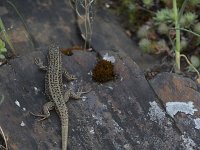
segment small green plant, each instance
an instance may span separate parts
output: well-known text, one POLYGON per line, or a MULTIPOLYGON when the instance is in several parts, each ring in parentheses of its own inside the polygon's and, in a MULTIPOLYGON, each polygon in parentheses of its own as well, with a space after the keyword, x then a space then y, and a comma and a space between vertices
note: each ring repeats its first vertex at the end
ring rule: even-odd
POLYGON ((3 42, 0 38, 0 59, 5 59, 5 54, 7 51, 7 49, 5 47, 5 42, 3 42))
MULTIPOLYGON (((11 49, 13 54, 15 55, 15 50, 13 45, 10 39, 10 38, 7 33, 3 22, 1 18, 0 19, 0 30, 3 36, 2 36, 5 40, 7 44, 8 44, 11 49)), ((3 56, 0 57, 3 58, 3 56)), ((5 46, 5 43, 4 44, 5 46)))
POLYGON ((145 7, 149 8, 153 6, 153 0, 142 0, 143 3, 145 7))
POLYGON ((132 28, 130 29, 134 31, 138 32, 137 31, 141 25, 142 25, 147 21, 153 16, 154 12, 148 9, 149 7, 150 9, 153 3, 151 2, 154 0, 142 0, 142 4, 141 6, 134 0, 118 0, 119 2, 118 13, 121 15, 126 16, 124 22, 127 22, 127 27, 132 28), (134 28, 131 27, 134 25, 134 28))
POLYGON ((180 43, 181 38, 180 33, 180 28, 179 30, 180 26, 180 21, 179 17, 180 17, 178 13, 178 10, 176 0, 173 0, 173 8, 174 18, 174 22, 176 30, 176 35, 175 44, 176 42, 175 50, 175 54, 176 60, 175 58, 176 66, 176 71, 180 72, 178 71, 180 71, 180 58, 181 44, 180 46, 181 41, 180 43))
POLYGON ((147 0, 138 1, 132 0, 118 0, 122 3, 122 7, 124 8, 122 13, 124 12, 128 13, 129 23, 132 23, 132 27, 134 24, 134 29, 130 27, 131 31, 138 33, 137 34, 138 40, 138 44, 142 51, 146 53, 159 54, 164 52, 175 58, 175 71, 180 72, 181 65, 179 59, 184 58, 189 65, 192 70, 197 71, 193 65, 195 59, 192 57, 193 62, 189 61, 185 55, 190 51, 191 56, 191 51, 195 51, 200 44, 200 20, 199 22, 200 15, 195 11, 199 8, 200 0, 157 0, 159 1, 147 0), (146 12, 147 14, 142 13, 146 12))
MULTIPOLYGON (((186 28, 188 28, 193 25, 193 30, 195 30, 195 28, 198 28, 193 24, 197 22, 197 20, 196 20, 198 16, 194 13, 189 12, 185 13, 184 17, 183 15, 182 15, 186 5, 188 1, 189 0, 185 0, 182 5, 180 12, 178 11, 177 4, 176 0, 173 0, 174 19, 175 25, 176 35, 175 44, 176 42, 175 52, 176 68, 176 72, 180 72, 180 59, 181 57, 185 58, 186 61, 193 70, 197 72, 199 78, 200 78, 198 70, 196 69, 199 65, 198 58, 193 56, 192 58, 191 56, 191 63, 188 59, 184 54, 181 54, 181 49, 183 46, 181 48, 181 32, 180 34, 181 28, 181 21, 180 23, 181 18, 185 18, 185 20, 183 28, 184 30, 184 26, 186 28)), ((197 34, 196 32, 195 34, 197 34)), ((186 30, 187 32, 187 29, 186 30)))
POLYGON ((143 51, 144 52, 149 53, 149 52, 151 49, 151 41, 149 39, 145 38, 141 39, 139 42, 139 46, 143 51))
MULTIPOLYGON (((190 61, 192 65, 196 68, 199 68, 200 66, 200 60, 198 56, 193 55, 190 57, 190 61)), ((189 66, 187 67, 188 71, 192 72, 196 71, 192 68, 194 67, 189 66)))
MULTIPOLYGON (((165 7, 157 11, 154 16, 153 19, 148 20, 148 22, 151 22, 145 29, 149 29, 144 31, 144 25, 139 28, 137 36, 142 40, 139 41, 143 41, 142 38, 147 39, 148 37, 149 41, 148 39, 149 50, 145 50, 145 52, 158 54, 166 51, 170 52, 170 49, 173 49, 175 53, 175 68, 176 72, 180 72, 180 58, 182 57, 181 53, 183 50, 188 48, 188 44, 190 41, 189 39, 199 39, 193 37, 197 35, 197 37, 200 32, 200 23, 197 18, 199 17, 194 11, 190 11, 190 9, 188 9, 184 14, 183 12, 186 6, 193 6, 200 3, 199 1, 193 1, 183 0, 181 3, 180 0, 178 4, 177 5, 177 0, 172 0, 172 8, 165 7), (165 48, 161 50, 159 45, 155 45, 155 43, 160 44, 160 42, 158 42, 161 37, 164 37, 165 44, 162 44, 165 48), (186 33, 181 33, 181 30, 189 32, 193 34, 193 35, 186 33), (156 37, 154 35, 152 39, 152 33, 156 33, 156 37)), ((143 44, 139 43, 140 48, 144 51, 144 48, 143 44)), ((195 46, 200 43, 195 40, 192 43, 196 42, 195 46)), ((163 0, 164 3, 168 3, 169 6, 169 1, 165 1, 163 0)))

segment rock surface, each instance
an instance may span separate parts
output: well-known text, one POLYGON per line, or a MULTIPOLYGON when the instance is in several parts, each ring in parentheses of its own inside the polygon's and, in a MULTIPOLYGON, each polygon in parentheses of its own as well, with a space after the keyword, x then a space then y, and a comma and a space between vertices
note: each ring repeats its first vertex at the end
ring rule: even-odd
MULTIPOLYGON (((81 100, 75 101, 71 100, 67 105, 69 108, 69 125, 68 150, 135 150, 158 150, 162 149, 171 150, 186 150, 199 149, 200 145, 199 140, 199 130, 197 125, 199 113, 199 97, 198 86, 192 81, 173 74, 160 74, 148 82, 145 78, 143 72, 134 61, 139 54, 134 55, 136 47, 117 24, 103 18, 103 14, 97 15, 96 28, 93 39, 92 44, 94 51, 90 52, 80 51, 75 51, 72 56, 63 56, 63 68, 76 76, 79 80, 68 83, 64 82, 65 91, 70 88, 76 91, 80 87, 93 89, 81 100), (115 80, 102 84, 97 83, 92 80, 91 72, 98 60, 97 54, 102 57, 107 54, 115 58, 114 67, 117 76, 115 80), (170 111, 166 107, 167 102, 178 102, 176 101, 188 103, 189 101, 193 102, 194 107, 190 104, 187 112, 192 113, 187 115, 183 112, 170 116, 170 111), (112 30, 117 32, 109 32, 112 30)), ((0 103, 0 125, 8 138, 8 144, 10 149, 19 150, 47 150, 52 149, 57 150, 61 149, 61 134, 60 121, 55 111, 51 111, 51 117, 43 122, 37 122, 37 118, 29 114, 29 112, 39 113, 42 109, 42 107, 48 100, 44 93, 44 72, 40 71, 34 63, 34 58, 38 57, 46 61, 47 46, 51 40, 55 40, 63 47, 70 47, 77 44, 83 44, 77 26, 73 10, 65 1, 58 1, 52 0, 47 2, 39 1, 25 1, 19 0, 14 3, 22 11, 37 45, 40 48, 34 49, 26 38, 22 40, 23 36, 19 36, 24 30, 20 21, 15 18, 13 12, 4 16, 7 24, 14 24, 19 30, 12 31, 15 36, 11 37, 14 39, 17 52, 19 56, 11 60, 7 64, 0 67, 0 93, 3 97, 0 103)))
POLYGON ((166 73, 162 73, 158 75, 155 78, 150 81, 152 87, 158 96, 160 100, 166 108, 167 113, 172 117, 177 127, 182 134, 187 134, 194 142, 199 148, 200 146, 200 117, 200 94, 198 89, 198 85, 193 81, 190 79, 181 77, 175 74, 166 73))
POLYGON ((157 58, 143 53, 141 53, 141 51, 133 40, 132 40, 125 34, 125 30, 118 24, 120 23, 116 21, 114 16, 108 14, 108 12, 104 9, 98 9, 94 20, 94 29, 92 38, 91 43, 92 47, 97 51, 105 50, 109 51, 111 50, 124 52, 134 60, 142 69, 146 69, 155 65, 155 64, 159 64, 159 59, 155 59, 157 58))
MULTIPOLYGON (((91 75, 88 74, 94 66, 96 61, 94 53, 84 52, 77 52, 72 56, 68 57, 64 57, 63 64, 65 69, 77 76, 78 80, 71 83, 66 83, 67 87, 71 86, 72 89, 76 89, 79 87, 91 87, 92 91, 86 95, 87 100, 73 101, 68 102, 70 120, 69 121, 69 149, 90 149, 94 150, 105 149, 147 149, 151 148, 160 149, 176 149, 181 146, 181 136, 176 128, 170 118, 166 117, 165 113, 160 106, 155 94, 145 79, 143 74, 137 65, 128 57, 121 57, 122 54, 113 52, 108 54, 115 57, 116 61, 114 64, 115 71, 118 76, 116 80, 102 85, 91 81, 91 75), (156 108, 150 104, 155 102, 156 108), (159 109, 159 114, 155 113, 156 109, 159 109)), ((29 111, 34 112, 40 112, 43 105, 47 100, 43 93, 44 89, 44 75, 34 64, 34 57, 44 58, 46 52, 34 52, 19 58, 10 61, 10 65, 5 65, 0 68, 1 72, 0 81, 1 84, 0 89, 4 96, 4 100, 1 105, 0 119, 0 123, 9 138, 9 145, 11 149, 60 149, 60 122, 58 117, 54 114, 47 120, 42 123, 36 121, 35 117, 29 115, 29 111)))

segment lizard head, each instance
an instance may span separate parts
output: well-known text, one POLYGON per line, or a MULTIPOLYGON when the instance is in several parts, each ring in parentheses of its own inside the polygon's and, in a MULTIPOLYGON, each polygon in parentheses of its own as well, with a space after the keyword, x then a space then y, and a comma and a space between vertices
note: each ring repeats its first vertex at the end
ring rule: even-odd
POLYGON ((55 53, 57 51, 59 51, 59 46, 57 44, 53 44, 49 46, 49 51, 55 53))
POLYGON ((59 61, 61 59, 56 59, 60 57, 60 55, 59 46, 55 44, 51 44, 53 45, 50 45, 48 53, 48 59, 50 60, 54 60, 54 59, 59 61))
POLYGON ((59 53, 59 46, 56 44, 52 44, 51 46, 50 44, 49 51, 50 56, 52 54, 59 53))

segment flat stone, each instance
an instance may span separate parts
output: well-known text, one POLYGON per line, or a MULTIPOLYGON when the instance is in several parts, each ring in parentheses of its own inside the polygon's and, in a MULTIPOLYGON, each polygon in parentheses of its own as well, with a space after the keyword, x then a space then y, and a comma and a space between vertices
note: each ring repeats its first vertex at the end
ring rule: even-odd
POLYGON ((198 121, 200 117, 200 101, 199 103, 200 95, 197 83, 188 78, 185 78, 175 74, 167 73, 162 73, 157 75, 154 79, 150 80, 151 85, 155 92, 158 96, 163 105, 168 113, 173 118, 174 122, 179 130, 183 133, 187 133, 190 138, 199 146, 200 145, 200 141, 198 140, 200 137, 200 131, 198 127, 200 124, 198 121))
POLYGON ((116 21, 116 16, 113 15, 106 10, 102 9, 97 9, 96 12, 93 24, 93 32, 91 42, 92 47, 98 52, 105 50, 110 51, 118 51, 126 53, 129 57, 133 59, 142 69, 146 69, 151 67, 155 65, 155 64, 159 64, 159 59, 156 58, 158 57, 153 56, 143 53, 142 52, 134 41, 125 33, 125 29, 123 29, 121 25, 120 27, 120 22, 116 21))
MULTIPOLYGON (((68 83, 65 82, 67 88, 70 88, 76 91, 78 88, 83 87, 83 89, 92 88, 91 92, 85 95, 86 99, 75 101, 70 101, 67 105, 69 108, 69 136, 68 145, 69 149, 92 149, 92 150, 107 149, 175 149, 184 148, 182 135, 174 124, 171 118, 167 116, 164 109, 146 80, 143 73, 134 61, 123 53, 102 51, 102 55, 108 52, 108 56, 113 56, 115 59, 114 67, 117 78, 113 81, 103 84, 99 84, 93 81, 90 73, 96 63, 95 53, 91 52, 85 52, 77 51, 71 56, 63 56, 63 67, 76 76, 79 80, 68 83)), ((39 113, 42 109, 42 107, 48 100, 44 93, 44 73, 38 69, 34 62, 34 58, 38 57, 45 61, 46 51, 37 51, 10 61, 10 64, 2 66, 0 69, 1 73, 0 78, 0 93, 3 93, 4 99, 0 106, 0 124, 4 130, 9 140, 9 148, 18 150, 33 149, 60 149, 61 145, 61 130, 59 118, 53 110, 50 118, 42 122, 37 122, 37 118, 29 114, 29 112, 39 113)))
POLYGON ((8 13, 8 9, 7 11, 6 7, 0 6, 0 16, 4 15, 8 13))
MULTIPOLYGON (((90 52, 82 51, 75 51, 72 56, 62 56, 63 60, 63 68, 77 77, 77 80, 70 82, 64 82, 64 90, 71 89, 75 91, 82 87, 83 89, 92 88, 91 92, 84 95, 82 100, 75 101, 71 100, 67 105, 69 109, 69 125, 68 150, 99 150, 103 149, 116 150, 132 150, 162 149, 179 150, 198 149, 199 145, 199 130, 195 128, 194 121, 198 122, 198 111, 194 111, 190 118, 183 113, 176 114, 174 118, 168 115, 165 108, 165 102, 153 86, 153 79, 150 86, 139 66, 142 66, 143 61, 137 66, 141 59, 146 60, 150 60, 139 56, 142 54, 134 51, 138 48, 126 35, 118 23, 112 20, 112 16, 108 15, 105 11, 98 10, 96 19, 93 38, 91 43, 94 51, 90 52), (99 58, 104 56, 114 58, 114 68, 116 76, 115 80, 102 84, 97 83, 93 81, 91 73, 99 58), (179 114, 181 119, 176 119, 179 114)), ((78 30, 74 11, 66 1, 50 1, 46 2, 38 1, 21 1, 19 0, 14 3, 23 15, 26 22, 34 39, 36 49, 31 44, 26 35, 23 36, 25 30, 21 21, 14 11, 9 9, 9 13, 3 16, 7 27, 13 25, 14 29, 10 33, 19 57, 9 60, 7 64, 0 67, 0 93, 3 98, 0 104, 0 125, 8 138, 8 144, 10 149, 21 150, 33 150, 37 149, 48 150, 50 149, 57 150, 61 149, 61 127, 59 118, 53 110, 51 116, 46 120, 42 122, 37 122, 37 118, 29 114, 29 112, 40 113, 44 104, 49 101, 45 95, 44 90, 44 72, 38 69, 34 62, 35 57, 41 58, 46 65, 47 45, 51 45, 52 41, 58 41, 60 46, 68 48, 74 45, 84 45, 78 30)), ((182 79, 181 77, 169 84, 177 83, 178 87, 179 97, 189 91, 183 89, 189 87, 191 94, 184 100, 194 99, 193 104, 196 110, 198 105, 198 96, 195 98, 194 94, 198 95, 197 87, 192 81, 186 81, 181 85, 182 79)), ((168 89, 170 96, 164 94, 171 103, 171 98, 180 98, 168 89)), ((143 63, 147 66, 149 62, 143 63)))
POLYGON ((69 2, 64 0, 60 1, 36 1, 38 2, 18 0, 12 2, 15 6, 23 18, 23 22, 12 6, 7 3, 3 4, 5 8, 8 9, 8 13, 3 15, 2 19, 5 25, 6 29, 12 27, 12 29, 8 31, 8 35, 9 35, 16 51, 16 55, 24 55, 35 50, 39 49, 44 48, 53 42, 58 43, 61 47, 66 48, 79 45, 83 45, 83 41, 80 36, 78 29, 77 31, 76 17, 73 9, 69 2), (24 21, 26 25, 23 24, 24 21), (30 34, 30 39, 29 37, 30 34))

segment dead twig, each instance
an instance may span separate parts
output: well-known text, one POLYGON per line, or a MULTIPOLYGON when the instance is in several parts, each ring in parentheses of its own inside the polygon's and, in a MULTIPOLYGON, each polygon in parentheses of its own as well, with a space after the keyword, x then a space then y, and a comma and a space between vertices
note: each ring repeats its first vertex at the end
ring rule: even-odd
POLYGON ((74 9, 76 12, 78 18, 78 22, 80 26, 82 34, 81 35, 82 37, 85 41, 84 49, 86 49, 87 42, 89 44, 88 47, 90 47, 92 32, 93 28, 92 30, 93 25, 92 27, 93 18, 94 14, 93 7, 95 0, 72 0, 70 1, 71 7, 73 2, 74 4, 74 9))
POLYGON ((3 103, 4 99, 4 95, 2 93, 0 101, 0 105, 3 103))
POLYGON ((6 146, 0 145, 0 149, 4 150, 8 150, 8 147, 7 140, 4 133, 2 128, 1 127, 0 125, 0 134, 2 137, 4 141, 5 145, 6 146))

